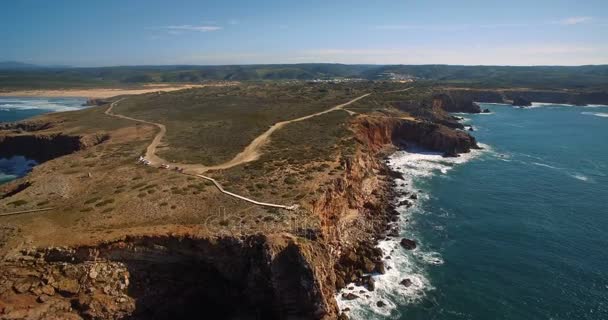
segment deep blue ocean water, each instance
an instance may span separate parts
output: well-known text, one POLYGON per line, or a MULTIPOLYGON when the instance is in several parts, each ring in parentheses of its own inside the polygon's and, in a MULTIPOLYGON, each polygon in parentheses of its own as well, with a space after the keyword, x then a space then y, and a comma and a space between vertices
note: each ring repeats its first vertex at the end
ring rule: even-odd
POLYGON ((461 115, 476 129, 472 133, 486 149, 458 159, 443 159, 437 155, 398 152, 391 157, 391 165, 406 175, 401 190, 420 193, 413 209, 400 208, 402 236, 415 239, 420 247, 413 251, 405 251, 394 241, 385 241, 379 245, 391 259, 386 261, 392 268, 386 275, 375 275, 377 287, 373 293, 354 288, 361 298, 353 301, 338 299, 340 307, 352 309, 348 313, 354 319, 591 319, 608 319, 608 107, 581 107, 550 105, 537 105, 533 108, 520 109, 505 105, 484 104, 493 114, 461 115), (404 287, 398 282, 406 278, 412 280, 411 287, 404 287), (377 307, 378 300, 385 302, 387 306, 377 307))
MULTIPOLYGON (((35 98, 13 97, 0 97, 0 123, 5 122, 13 122, 29 118, 38 115, 51 112, 77 110, 83 108, 82 106, 87 100, 83 98, 35 98)), ((10 157, 0 154, 0 184, 4 183, 27 174, 35 164, 35 162, 20 156, 10 157)))

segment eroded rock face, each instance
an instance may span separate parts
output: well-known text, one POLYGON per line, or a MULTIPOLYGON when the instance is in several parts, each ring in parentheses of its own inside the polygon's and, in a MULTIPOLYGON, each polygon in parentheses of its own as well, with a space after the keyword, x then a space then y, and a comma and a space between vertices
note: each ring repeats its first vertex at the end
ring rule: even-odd
POLYGON ((332 319, 337 317, 337 309, 333 296, 333 281, 329 289, 320 279, 325 279, 327 271, 318 266, 324 263, 314 259, 327 259, 322 248, 287 235, 259 236, 240 238, 199 239, 167 237, 152 237, 134 238, 93 247, 57 248, 25 252, 19 256, 4 260, 0 266, 0 319, 21 319, 28 315, 33 318, 43 314, 64 319, 118 319, 127 317, 133 319, 185 318, 195 313, 216 319, 220 319, 254 314, 266 319, 300 318, 305 319, 332 319))
POLYGON ((458 112, 477 113, 481 113, 481 108, 476 104, 472 98, 459 96, 455 97, 448 93, 441 93, 433 96, 433 106, 440 108, 448 112, 458 112))
POLYGON ((457 154, 469 152, 472 149, 478 148, 475 138, 464 132, 452 129, 442 125, 428 122, 393 118, 383 118, 361 117, 358 121, 358 129, 365 138, 367 143, 378 149, 385 145, 390 144, 399 145, 411 143, 430 150, 444 153, 447 156, 457 156, 457 154))

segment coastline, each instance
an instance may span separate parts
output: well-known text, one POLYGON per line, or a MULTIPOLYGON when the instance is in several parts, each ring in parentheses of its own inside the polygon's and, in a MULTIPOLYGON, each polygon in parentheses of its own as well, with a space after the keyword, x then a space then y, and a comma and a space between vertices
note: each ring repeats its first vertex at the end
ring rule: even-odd
POLYGON ((452 169, 469 161, 490 150, 489 146, 479 143, 480 149, 473 149, 456 157, 446 158, 439 152, 431 152, 418 149, 409 150, 397 150, 386 157, 383 163, 391 173, 390 190, 390 201, 387 205, 387 213, 394 213, 395 219, 387 224, 385 233, 379 235, 374 247, 380 249, 385 272, 381 273, 374 272, 370 274, 373 290, 365 283, 351 283, 336 293, 336 300, 341 311, 352 319, 371 319, 398 315, 400 306, 421 302, 428 292, 434 289, 433 285, 426 274, 426 268, 443 264, 443 260, 440 254, 428 248, 416 238, 413 221, 418 214, 422 214, 422 204, 431 198, 432 190, 419 189, 417 185, 418 180, 428 178, 436 174, 445 175, 452 169), (399 242, 403 239, 413 240, 417 247, 411 250, 405 249, 399 242))

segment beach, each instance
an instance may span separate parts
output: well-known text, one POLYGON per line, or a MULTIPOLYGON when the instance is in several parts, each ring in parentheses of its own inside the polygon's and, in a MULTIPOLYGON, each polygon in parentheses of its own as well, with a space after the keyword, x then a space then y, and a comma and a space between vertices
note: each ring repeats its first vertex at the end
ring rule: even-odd
POLYGON ((131 95, 142 94, 161 91, 165 92, 202 87, 206 85, 196 85, 192 84, 184 85, 158 84, 153 85, 146 85, 135 88, 98 88, 76 89, 61 89, 27 90, 0 91, 0 96, 9 97, 73 97, 96 98, 107 98, 122 95, 131 95))

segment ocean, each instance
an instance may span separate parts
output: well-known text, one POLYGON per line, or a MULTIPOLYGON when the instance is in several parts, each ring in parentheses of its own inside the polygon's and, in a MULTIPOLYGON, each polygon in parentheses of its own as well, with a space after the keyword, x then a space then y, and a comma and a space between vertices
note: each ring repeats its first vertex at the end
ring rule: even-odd
POLYGON ((433 153, 399 151, 390 157, 390 166, 404 174, 404 180, 398 180, 398 192, 417 192, 418 198, 412 208, 399 207, 401 236, 417 241, 418 248, 409 252, 399 246, 398 239, 378 244, 390 259, 386 260, 387 270, 386 275, 374 275, 376 290, 369 292, 359 286, 342 291, 358 294, 359 299, 345 300, 338 294, 338 305, 353 319, 550 319, 555 320, 608 319, 608 106, 579 107, 548 104, 535 104, 530 108, 521 109, 506 105, 482 104, 482 108, 490 108, 491 114, 463 115, 465 125, 472 125, 475 131, 471 132, 485 149, 449 160, 433 153), (411 284, 407 287, 399 283, 408 278, 411 284))
MULTIPOLYGON (((0 123, 5 122, 12 122, 26 119, 38 115, 51 112, 67 111, 76 110, 84 108, 82 105, 86 102, 86 98, 41 98, 7 97, 0 97, 0 123)), ((35 161, 19 156, 10 157, 0 154, 0 184, 10 181, 27 174, 36 163, 35 161)))

